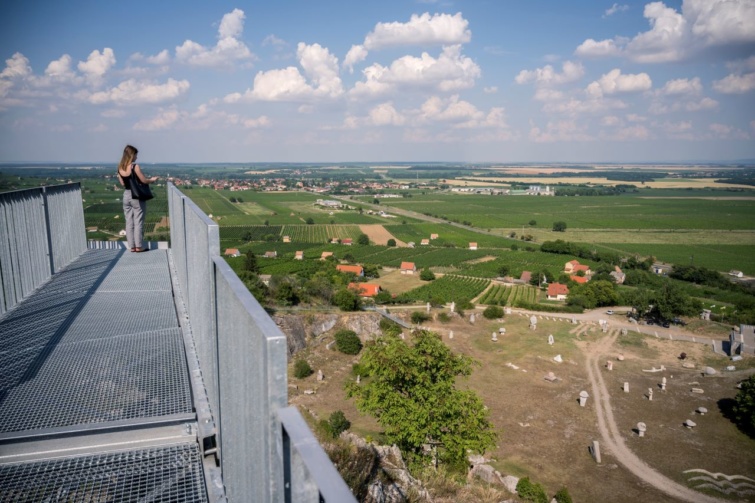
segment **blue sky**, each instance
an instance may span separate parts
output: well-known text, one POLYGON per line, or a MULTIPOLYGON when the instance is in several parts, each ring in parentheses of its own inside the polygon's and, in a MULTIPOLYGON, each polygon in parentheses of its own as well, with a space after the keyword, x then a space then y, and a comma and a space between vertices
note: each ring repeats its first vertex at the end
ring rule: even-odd
POLYGON ((725 161, 755 157, 755 0, 696 0, 652 2, 505 0, 433 1, 243 1, 131 0, 127 2, 11 0, 3 4, 0 27, 0 161, 116 162, 127 142, 139 147, 142 162, 344 162, 348 161, 587 162, 725 161))

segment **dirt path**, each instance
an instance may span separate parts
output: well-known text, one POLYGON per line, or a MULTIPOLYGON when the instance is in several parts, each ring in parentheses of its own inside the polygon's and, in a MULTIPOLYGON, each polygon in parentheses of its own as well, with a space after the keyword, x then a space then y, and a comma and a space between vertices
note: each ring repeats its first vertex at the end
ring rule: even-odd
POLYGON ((587 374, 592 388, 592 398, 594 399, 602 445, 601 447, 609 452, 623 465, 631 472, 648 484, 673 497, 683 501, 699 503, 722 503, 724 500, 705 495, 690 489, 670 479, 656 471, 644 462, 627 447, 621 434, 618 429, 611 406, 608 389, 603 379, 599 362, 605 359, 617 337, 615 330, 612 335, 601 338, 597 343, 589 345, 585 349, 587 374))

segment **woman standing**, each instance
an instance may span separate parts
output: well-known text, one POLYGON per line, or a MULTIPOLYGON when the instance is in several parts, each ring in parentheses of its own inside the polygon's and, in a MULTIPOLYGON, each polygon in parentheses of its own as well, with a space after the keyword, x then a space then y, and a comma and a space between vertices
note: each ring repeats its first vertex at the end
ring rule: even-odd
POLYGON ((124 188, 123 199, 123 205, 125 218, 127 242, 132 252, 140 252, 145 251, 143 247, 143 228, 146 211, 146 201, 144 201, 133 198, 130 184, 133 176, 137 177, 143 184, 151 184, 159 179, 155 176, 149 178, 145 176, 136 162, 138 151, 135 147, 128 145, 124 149, 123 155, 118 167, 118 177, 121 184, 124 188))

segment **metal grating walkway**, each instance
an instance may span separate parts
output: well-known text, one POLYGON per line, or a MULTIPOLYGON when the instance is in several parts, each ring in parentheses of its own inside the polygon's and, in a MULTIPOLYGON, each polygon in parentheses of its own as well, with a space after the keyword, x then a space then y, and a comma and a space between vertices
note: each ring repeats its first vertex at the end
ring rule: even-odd
POLYGON ((137 254, 122 250, 88 250, 0 319, 0 502, 74 501, 103 502, 137 501, 190 503, 207 501, 203 463, 195 435, 196 423, 182 331, 179 326, 174 303, 167 250, 155 250, 137 254))
POLYGON ((24 503, 53 502, 89 502, 108 503, 131 502, 198 503, 207 501, 201 461, 198 448, 196 444, 86 456, 79 456, 56 460, 0 466, 0 501, 24 503))

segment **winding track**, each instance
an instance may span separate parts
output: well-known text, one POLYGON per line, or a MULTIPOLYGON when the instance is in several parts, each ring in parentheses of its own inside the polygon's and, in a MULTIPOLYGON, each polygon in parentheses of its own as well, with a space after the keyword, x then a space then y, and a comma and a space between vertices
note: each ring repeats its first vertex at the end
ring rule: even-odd
POLYGON ((626 445, 617 426, 610 403, 610 397, 600 369, 599 361, 607 355, 618 335, 614 334, 602 338, 593 346, 586 350, 586 368, 591 385, 602 443, 624 467, 648 484, 673 497, 683 501, 697 503, 725 503, 725 500, 706 495, 690 489, 668 478, 649 466, 630 450, 626 445))

